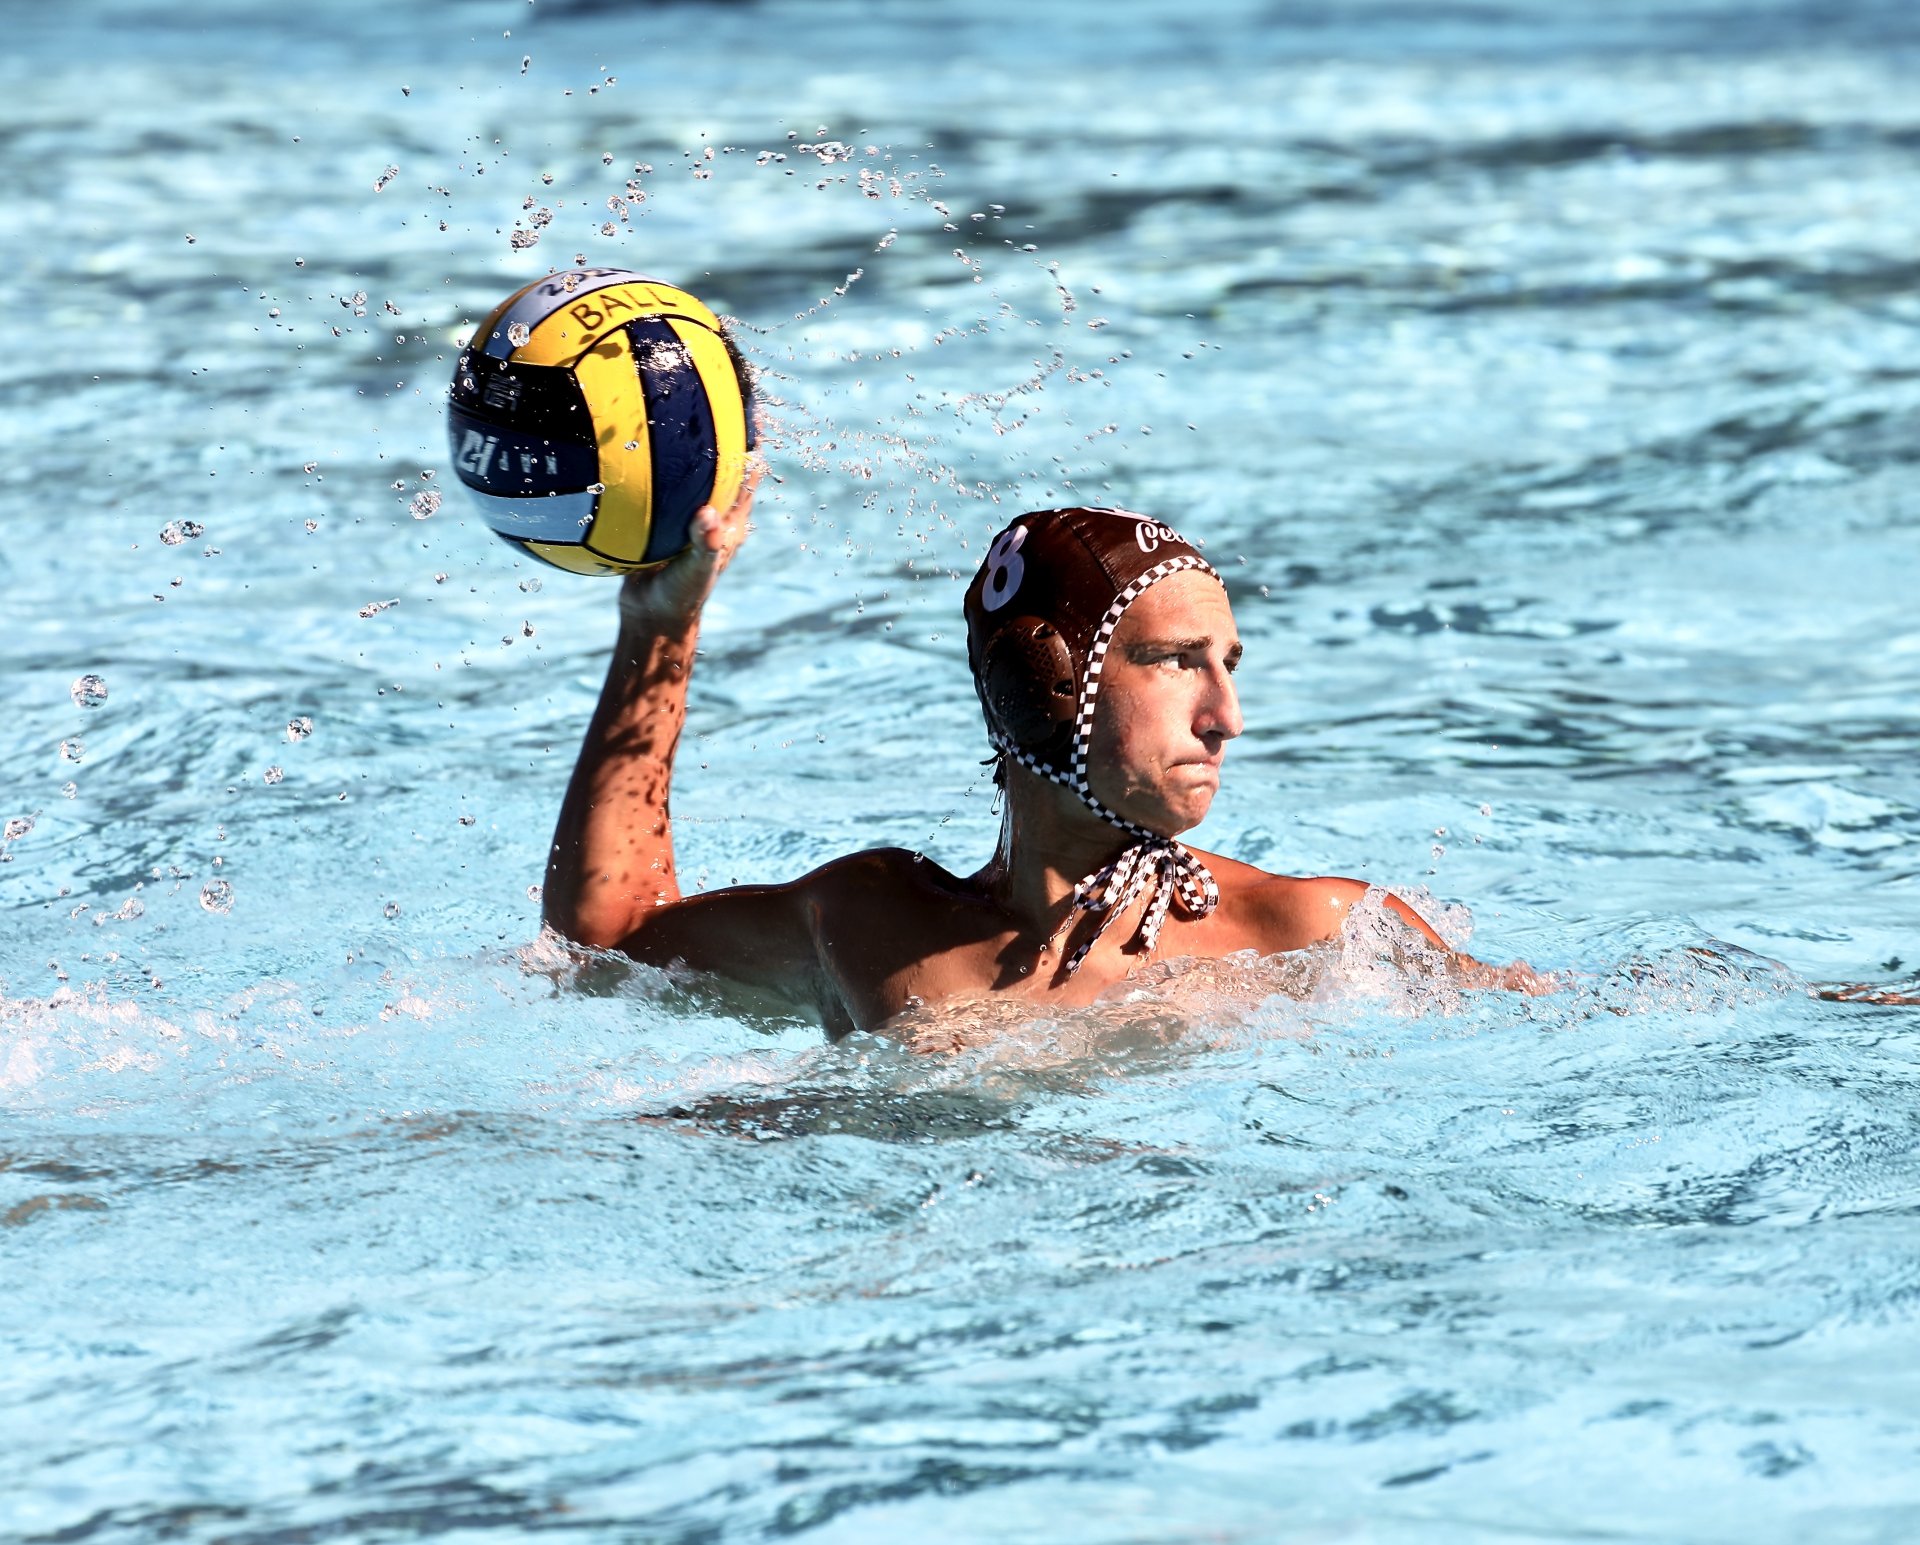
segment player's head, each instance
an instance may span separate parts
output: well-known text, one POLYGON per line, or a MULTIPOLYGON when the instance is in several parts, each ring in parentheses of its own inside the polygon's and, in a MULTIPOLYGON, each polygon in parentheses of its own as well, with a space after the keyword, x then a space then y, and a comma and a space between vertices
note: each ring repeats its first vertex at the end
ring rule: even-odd
MULTIPOLYGON (((1164 595, 1174 611, 1184 611, 1182 627, 1205 626, 1215 668, 1229 654, 1237 660, 1237 641, 1230 638, 1231 616, 1218 575, 1190 542, 1156 518, 1122 510, 1077 507, 1025 514, 998 534, 965 595, 969 661, 994 746, 1003 755, 1072 790, 1103 817, 1124 828, 1140 831, 1143 820, 1162 832, 1194 823, 1178 810, 1119 815, 1098 797, 1089 782, 1098 702, 1117 635, 1135 602, 1173 576, 1187 576, 1164 595)), ((1239 733, 1238 712, 1230 687, 1205 709, 1220 741, 1239 733)))

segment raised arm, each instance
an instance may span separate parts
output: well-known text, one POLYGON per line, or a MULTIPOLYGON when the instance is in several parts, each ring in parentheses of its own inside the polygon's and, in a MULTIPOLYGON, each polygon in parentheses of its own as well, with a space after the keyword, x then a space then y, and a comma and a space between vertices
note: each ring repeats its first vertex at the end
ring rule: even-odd
POLYGON ((754 486, 751 479, 732 510, 722 513, 707 505, 694 516, 689 550, 658 570, 627 576, 619 594, 619 630, 608 672, 561 807, 545 875, 544 910, 548 925, 583 944, 610 947, 631 933, 644 911, 679 899, 668 806, 673 762, 685 718, 687 694, 704 603, 746 534, 754 486))
POLYGON ((582 944, 618 949, 650 965, 681 961, 697 969, 775 991, 787 1001, 828 1013, 821 991, 806 885, 744 887, 683 900, 677 880, 669 798, 675 754, 685 722, 688 689, 703 605, 746 535, 759 469, 755 467, 732 510, 702 509, 694 519, 690 549, 657 571, 629 576, 621 583, 619 631, 606 679, 563 801, 543 884, 545 921, 557 932, 582 944))

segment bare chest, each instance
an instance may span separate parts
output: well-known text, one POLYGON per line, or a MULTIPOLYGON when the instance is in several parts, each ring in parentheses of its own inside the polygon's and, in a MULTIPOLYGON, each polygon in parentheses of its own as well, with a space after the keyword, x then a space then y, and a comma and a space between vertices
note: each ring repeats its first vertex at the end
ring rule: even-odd
POLYGON ((1065 967, 1077 949, 1098 930, 1100 917, 1081 917, 1064 937, 1047 941, 1024 933, 979 906, 892 907, 882 916, 823 928, 821 942, 826 986, 845 1014, 844 1028, 870 1030, 958 1001, 1070 1008, 1090 1004, 1158 960, 1193 956, 1216 957, 1242 950, 1282 948, 1227 906, 1200 920, 1169 916, 1151 952, 1138 935, 1143 906, 1138 905, 1114 919, 1070 975, 1065 967))

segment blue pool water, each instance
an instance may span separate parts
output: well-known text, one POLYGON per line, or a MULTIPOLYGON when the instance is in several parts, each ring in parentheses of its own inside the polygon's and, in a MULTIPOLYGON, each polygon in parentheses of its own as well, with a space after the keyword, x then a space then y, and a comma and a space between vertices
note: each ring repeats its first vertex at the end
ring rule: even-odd
POLYGON ((1808 982, 1907 979, 1920 964, 1920 780, 1916 774, 1920 247, 1920 17, 1901 3, 1402 4, 525 4, 92 3, 9 14, 0 103, 9 177, 0 568, 8 717, 0 739, 0 1538, 12 1542, 648 1539, 1907 1541, 1920 1532, 1920 1095, 1913 1012, 1815 1001, 1808 982), (1277 868, 1423 889, 1478 952, 1570 973, 1555 998, 1438 995, 1359 938, 1324 958, 1154 970, 1125 1000, 1062 1016, 944 1024, 952 1055, 736 1018, 683 982, 570 968, 536 937, 545 840, 612 634, 612 590, 514 561, 448 487, 439 400, 461 329, 512 287, 579 254, 684 280, 740 319, 770 397, 777 484, 711 612, 676 805, 683 873, 705 885, 779 878, 874 841, 976 865, 995 826, 956 620, 962 579, 1009 509, 1093 497, 1176 516, 1228 575, 1246 644, 1247 725, 1202 844, 1277 868))

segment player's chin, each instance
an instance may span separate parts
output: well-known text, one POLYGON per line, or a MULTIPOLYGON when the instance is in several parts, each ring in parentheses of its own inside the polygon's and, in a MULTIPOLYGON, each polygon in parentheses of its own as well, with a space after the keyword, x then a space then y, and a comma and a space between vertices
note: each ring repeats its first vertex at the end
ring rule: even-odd
POLYGON ((1177 781, 1175 786, 1162 790, 1156 802, 1156 818, 1142 823, 1167 836, 1176 836, 1201 824, 1210 810, 1217 790, 1217 782, 1188 778, 1177 781))

